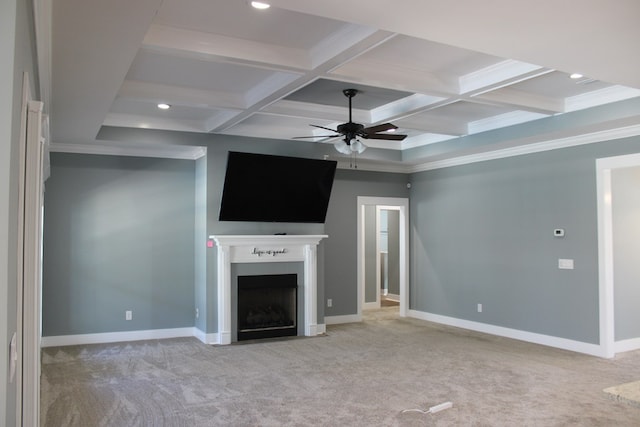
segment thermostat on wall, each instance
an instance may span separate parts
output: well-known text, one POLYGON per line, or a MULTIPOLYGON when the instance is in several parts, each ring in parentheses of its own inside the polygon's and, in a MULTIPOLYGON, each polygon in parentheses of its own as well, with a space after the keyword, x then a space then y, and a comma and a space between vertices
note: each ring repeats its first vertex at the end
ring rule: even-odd
POLYGON ((565 235, 565 230, 560 228, 556 229, 554 229, 554 236, 557 237, 564 237, 565 235))

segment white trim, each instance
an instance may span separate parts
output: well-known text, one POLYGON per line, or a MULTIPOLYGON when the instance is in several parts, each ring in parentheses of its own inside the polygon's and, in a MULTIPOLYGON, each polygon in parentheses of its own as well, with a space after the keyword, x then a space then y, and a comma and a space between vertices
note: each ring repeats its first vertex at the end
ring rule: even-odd
POLYGON ((363 308, 365 308, 364 297, 364 205, 378 205, 385 206, 386 209, 398 209, 400 213, 399 223, 400 233, 400 301, 399 316, 406 317, 409 304, 409 198, 375 197, 357 196, 357 255, 357 315, 361 318, 363 308))
POLYGON ((206 155, 206 147, 194 146, 187 146, 160 144, 151 144, 147 147, 141 146, 125 146, 94 144, 82 144, 54 143, 50 145, 50 152, 103 155, 124 156, 142 157, 163 158, 190 160, 196 160, 206 155))
POLYGON ((640 135, 640 124, 633 125, 578 135, 550 139, 498 150, 458 157, 439 161, 429 162, 407 168, 406 173, 412 173, 449 167, 469 164, 483 161, 499 159, 565 148, 624 138, 634 136, 640 135))
MULTIPOLYGON (((599 285, 600 343, 607 357, 613 357, 619 348, 626 348, 626 344, 620 344, 615 341, 614 266, 613 241, 612 185, 611 174, 612 169, 640 166, 640 154, 631 154, 629 155, 615 156, 596 160, 597 194, 598 240, 599 285)), ((625 339, 624 343, 631 341, 625 339)))
POLYGON ((193 335, 203 343, 206 344, 217 344, 219 341, 219 337, 217 333, 210 333, 208 334, 202 331, 199 328, 195 327, 192 329, 194 330, 194 334, 193 335))
POLYGON ((94 344, 135 341, 184 337, 198 337, 196 333, 196 328, 192 327, 187 327, 183 328, 161 329, 99 333, 58 336, 42 337, 41 346, 47 347, 94 344))
POLYGON ((23 345, 25 334, 23 317, 29 308, 25 307, 23 295, 24 289, 24 278, 25 258, 24 253, 25 243, 24 239, 25 217, 25 186, 26 170, 27 125, 28 105, 31 98, 28 73, 24 71, 22 91, 23 97, 21 111, 19 151, 18 208, 17 226, 18 228, 16 265, 17 277, 16 301, 17 307, 17 327, 16 345, 18 356, 14 367, 16 386, 16 425, 22 427, 23 399, 34 394, 23 380, 23 374, 24 356, 23 345))
POLYGON ((474 331, 518 340, 532 343, 576 352, 601 357, 609 357, 603 352, 601 345, 587 343, 558 337, 524 331, 455 318, 413 310, 409 310, 409 317, 474 331))
POLYGON ((317 327, 317 335, 326 334, 326 324, 318 324, 317 327))
POLYGON ((630 339, 618 341, 615 342, 615 352, 618 353, 629 351, 632 351, 640 349, 640 338, 633 338, 635 339, 630 339))
POLYGON ((42 115, 43 103, 32 100, 28 102, 25 162, 24 173, 24 218, 23 229, 18 232, 24 232, 23 245, 24 254, 23 263, 23 339, 22 343, 23 371, 22 421, 23 425, 39 425, 40 400, 40 366, 41 306, 42 267, 42 236, 43 184, 42 178, 44 146, 41 136, 42 115))
POLYGON ((355 323, 363 321, 361 315, 339 315, 337 316, 326 316, 324 320, 325 320, 325 325, 331 325, 351 323, 355 323))

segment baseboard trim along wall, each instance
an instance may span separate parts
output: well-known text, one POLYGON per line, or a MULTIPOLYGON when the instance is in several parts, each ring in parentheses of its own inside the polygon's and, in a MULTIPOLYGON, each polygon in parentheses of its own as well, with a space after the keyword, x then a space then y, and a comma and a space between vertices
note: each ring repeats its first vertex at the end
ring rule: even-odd
POLYGON ((362 320, 361 316, 355 315, 342 315, 338 316, 325 316, 324 321, 325 319, 325 325, 343 324, 348 323, 352 323, 361 322, 362 320))
MULTIPOLYGON (((217 333, 206 333, 195 327, 149 330, 101 333, 43 337, 41 339, 41 348, 50 347, 92 344, 100 344, 118 342, 138 341, 156 339, 164 339, 184 337, 194 337, 206 344, 218 344, 219 338, 217 333)), ((317 327, 317 333, 322 334, 326 333, 326 324, 319 324, 317 327)))
POLYGON ((47 347, 90 344, 94 344, 143 340, 172 338, 183 337, 190 337, 195 335, 193 326, 184 328, 162 329, 153 330, 131 331, 113 332, 90 334, 84 334, 60 336, 41 337, 41 347, 47 347))
POLYGON ((640 349, 640 338, 631 339, 616 341, 614 345, 614 349, 615 353, 618 353, 640 349))
POLYGON ((606 354, 600 345, 586 343, 568 339, 534 333, 513 329, 445 316, 414 310, 408 310, 408 317, 411 317, 427 321, 489 334, 552 347, 600 357, 606 357, 606 354))

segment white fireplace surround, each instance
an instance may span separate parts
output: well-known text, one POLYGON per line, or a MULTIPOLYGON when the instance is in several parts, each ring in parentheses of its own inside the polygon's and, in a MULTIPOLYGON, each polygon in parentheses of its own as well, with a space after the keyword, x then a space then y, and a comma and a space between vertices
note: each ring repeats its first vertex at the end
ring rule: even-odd
POLYGON ((218 317, 218 344, 224 345, 230 344, 232 339, 231 324, 231 264, 240 263, 304 262, 304 268, 304 336, 318 336, 317 311, 317 244, 328 235, 213 235, 208 237, 215 241, 217 247, 218 297, 217 309, 218 317))

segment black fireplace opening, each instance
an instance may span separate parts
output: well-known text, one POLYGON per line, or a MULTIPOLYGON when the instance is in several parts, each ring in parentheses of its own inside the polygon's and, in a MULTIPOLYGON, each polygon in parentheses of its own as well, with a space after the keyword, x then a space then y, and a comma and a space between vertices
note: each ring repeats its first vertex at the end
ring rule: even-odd
POLYGON ((278 337, 297 336, 297 274, 276 274, 274 275, 262 275, 238 276, 238 297, 237 301, 238 325, 238 341, 278 337))

